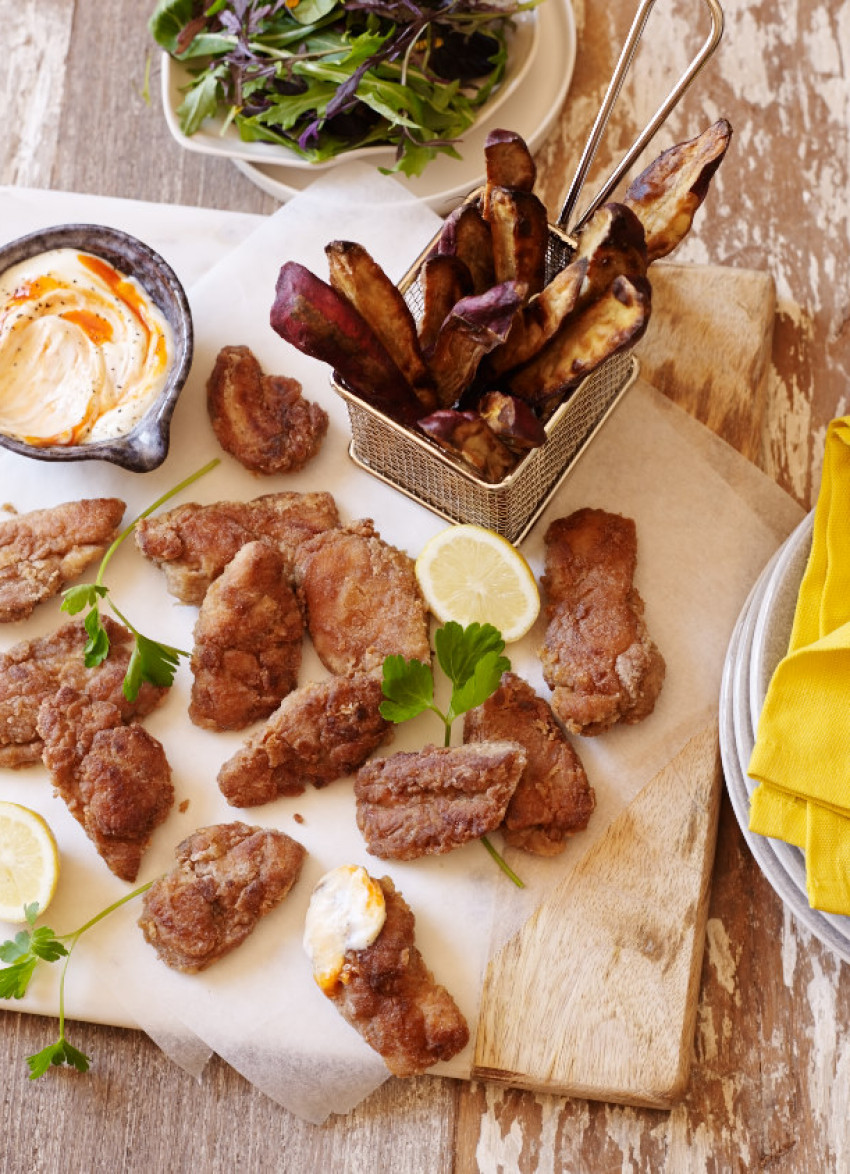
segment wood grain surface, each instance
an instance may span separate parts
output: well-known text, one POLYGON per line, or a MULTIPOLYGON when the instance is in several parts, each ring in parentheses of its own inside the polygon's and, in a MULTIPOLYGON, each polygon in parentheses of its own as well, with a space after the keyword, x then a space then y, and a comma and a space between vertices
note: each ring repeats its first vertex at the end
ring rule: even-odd
POLYGON ((717 823, 721 792, 715 723, 689 742, 658 776, 650 781, 522 928, 490 962, 485 978, 474 1063, 475 1075, 513 1086, 664 1109, 680 1100, 688 1082, 717 823))
MULTIPOLYGON (((213 1060, 200 1085, 179 1071, 140 1033, 80 1024, 74 1039, 99 1062, 89 1078, 61 1070, 32 1085, 23 1076, 24 1059, 51 1035, 50 1021, 0 1012, 2 1171, 226 1171, 230 1170, 456 1172, 703 1172, 768 1170, 773 1174, 850 1169, 850 972, 790 917, 761 875, 724 800, 721 806, 689 1083, 683 1100, 668 1112, 502 1088, 496 1082, 391 1081, 345 1118, 313 1128, 277 1108, 228 1067, 213 1060)), ((656 143, 657 147, 687 137, 722 113, 734 124, 733 147, 692 237, 675 260, 767 271, 775 281, 778 305, 763 401, 704 417, 807 506, 816 495, 825 424, 848 409, 846 373, 850 366, 846 192, 850 169, 846 117, 850 96, 848 28, 844 0, 727 0, 725 40, 656 143)), ((167 134, 157 100, 157 65, 145 24, 154 0, 0 0, 0 98, 0 182, 260 212, 276 207, 226 162, 181 152, 167 134), (145 98, 149 58, 152 99, 145 98)), ((537 156, 550 211, 562 200, 632 14, 633 4, 575 0, 580 55, 563 114, 537 156)), ((690 0, 660 0, 599 156, 600 173, 623 151, 704 35, 701 6, 690 0)), ((696 411, 692 387, 664 389, 696 411)))

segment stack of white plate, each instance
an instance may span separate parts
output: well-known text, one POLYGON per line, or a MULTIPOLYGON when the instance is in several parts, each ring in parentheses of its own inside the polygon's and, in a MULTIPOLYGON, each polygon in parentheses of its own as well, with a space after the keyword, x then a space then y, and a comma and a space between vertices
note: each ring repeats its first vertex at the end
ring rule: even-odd
POLYGON ((754 856, 770 884, 800 922, 844 960, 850 961, 850 917, 826 914, 811 908, 807 897, 804 853, 789 844, 749 832, 749 798, 756 784, 747 774, 758 721, 774 668, 787 650, 799 588, 811 547, 813 514, 809 514, 765 567, 742 610, 732 636, 725 661, 720 698, 720 746, 726 784, 735 814, 754 856))

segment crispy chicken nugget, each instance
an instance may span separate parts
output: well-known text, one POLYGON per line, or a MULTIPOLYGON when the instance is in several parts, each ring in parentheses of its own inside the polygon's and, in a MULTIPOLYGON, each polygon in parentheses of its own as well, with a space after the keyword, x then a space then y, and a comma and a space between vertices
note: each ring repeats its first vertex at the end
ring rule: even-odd
POLYGON ((98 498, 67 502, 54 507, 0 518, 0 623, 26 619, 38 603, 55 595, 90 564, 101 558, 115 537, 125 509, 125 502, 115 498, 98 498))
POLYGON ((636 724, 652 712, 664 678, 665 661, 647 631, 643 616, 644 602, 632 584, 638 556, 635 521, 602 510, 586 508, 552 522, 546 534, 546 569, 541 583, 548 598, 547 613, 549 621, 541 654, 544 678, 553 691, 552 708, 569 732, 593 735, 602 732, 616 722, 636 724))
POLYGON ((466 743, 510 739, 522 744, 527 756, 527 764, 508 806, 502 830, 507 843, 540 856, 553 856, 563 851, 569 838, 586 827, 595 806, 595 795, 578 756, 561 729, 548 703, 536 693, 530 684, 512 672, 504 674, 499 688, 480 706, 466 713, 464 720, 464 739, 466 743))
POLYGON ((177 865, 149 889, 143 898, 143 911, 138 923, 145 937, 166 964, 176 970, 191 973, 201 971, 240 945, 254 929, 259 921, 285 898, 299 877, 306 852, 302 845, 282 832, 235 822, 199 828, 176 848, 177 865))
POLYGON ((391 733, 390 724, 379 713, 383 697, 380 676, 372 673, 359 673, 307 684, 289 694, 264 725, 222 766, 218 776, 220 789, 230 805, 241 807, 253 806, 271 801, 281 795, 302 795, 308 783, 321 787, 356 770, 391 733))
POLYGON ((125 725, 119 708, 108 701, 96 701, 69 686, 64 686, 42 702, 38 717, 38 731, 44 742, 43 757, 56 789, 113 873, 125 881, 134 881, 154 830, 167 816, 175 800, 170 768, 161 743, 138 724, 125 725))
POLYGON ((355 778, 356 818, 370 853, 384 859, 409 860, 432 854, 444 854, 499 827, 526 765, 526 752, 513 740, 446 747, 427 746, 421 752, 402 752, 365 764, 355 778))
POLYGON ((301 662, 304 625, 299 603, 287 576, 288 565, 281 552, 262 540, 245 544, 208 590, 201 605, 194 632, 194 646, 191 659, 193 679, 189 716, 196 725, 217 730, 240 729, 271 714, 295 687, 301 662))

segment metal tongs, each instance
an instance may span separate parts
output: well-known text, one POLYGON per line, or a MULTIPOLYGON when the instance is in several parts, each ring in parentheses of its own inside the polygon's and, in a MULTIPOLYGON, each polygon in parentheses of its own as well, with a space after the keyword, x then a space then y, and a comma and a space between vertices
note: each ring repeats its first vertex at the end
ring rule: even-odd
POLYGON ((712 30, 700 49, 645 128, 579 219, 570 228, 570 222, 603 133, 633 58, 655 0, 641 0, 606 93, 556 224, 559 236, 573 252, 577 246, 576 235, 600 205, 604 203, 636 159, 652 139, 716 48, 722 36, 724 21, 723 12, 717 0, 703 0, 711 14, 712 30))

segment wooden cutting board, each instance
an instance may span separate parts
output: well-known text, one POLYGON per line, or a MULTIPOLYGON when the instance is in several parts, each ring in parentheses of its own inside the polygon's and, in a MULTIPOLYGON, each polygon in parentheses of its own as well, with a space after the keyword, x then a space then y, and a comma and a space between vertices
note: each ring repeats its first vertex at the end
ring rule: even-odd
MULTIPOLYGON (((646 786, 523 927, 491 960, 485 977, 472 1076, 550 1093, 663 1108, 671 1107, 685 1092, 690 1069, 721 787, 717 728, 713 722, 646 786)), ((759 451, 758 425, 767 384, 775 303, 773 280, 765 273, 724 268, 659 265, 653 268, 653 321, 637 352, 642 376, 755 461, 759 451)))

